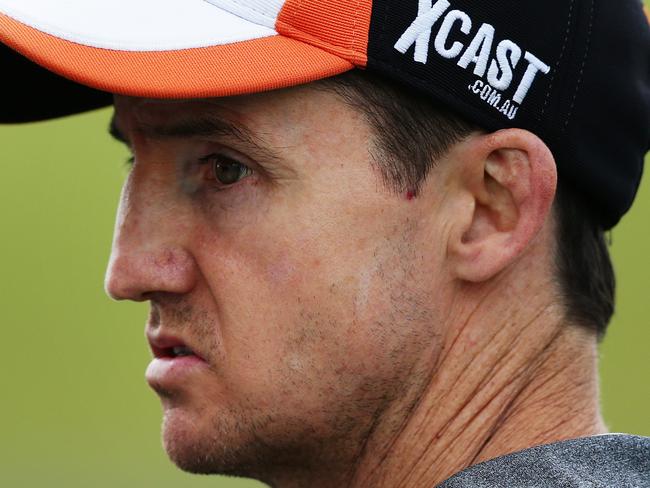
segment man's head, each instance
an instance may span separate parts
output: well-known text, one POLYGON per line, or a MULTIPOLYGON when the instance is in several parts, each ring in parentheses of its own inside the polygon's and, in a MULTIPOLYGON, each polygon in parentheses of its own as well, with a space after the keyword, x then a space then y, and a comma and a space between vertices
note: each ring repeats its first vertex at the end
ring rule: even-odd
POLYGON ((410 411, 429 384, 444 355, 483 299, 505 313, 513 290, 538 295, 529 302, 531 314, 559 307, 560 287, 554 285, 555 222, 550 211, 556 184, 555 160, 537 136, 517 128, 489 134, 468 130, 460 136, 441 137, 440 151, 432 153, 427 176, 415 181, 407 163, 400 170, 394 155, 382 149, 380 136, 358 105, 368 102, 351 94, 341 97, 342 86, 330 81, 274 93, 223 99, 170 102, 118 97, 113 131, 130 145, 136 159, 124 188, 106 289, 116 299, 151 300, 152 310, 147 331, 159 360, 151 365, 147 376, 165 406, 164 439, 169 454, 182 468, 202 472, 230 472, 271 478, 283 469, 331 469, 359 456, 377 423, 410 411), (164 358, 182 344, 206 361, 175 371, 164 358))

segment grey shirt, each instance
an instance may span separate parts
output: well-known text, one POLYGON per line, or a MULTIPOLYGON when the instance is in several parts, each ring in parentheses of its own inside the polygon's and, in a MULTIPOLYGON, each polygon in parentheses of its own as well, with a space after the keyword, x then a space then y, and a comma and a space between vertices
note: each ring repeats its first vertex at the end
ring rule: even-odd
POLYGON ((638 488, 650 488, 650 438, 623 434, 609 434, 576 439, 535 447, 484 462, 473 466, 456 474, 438 486, 442 488, 489 488, 501 487, 505 488, 534 487, 545 488, 550 487, 611 488, 615 487, 638 488))

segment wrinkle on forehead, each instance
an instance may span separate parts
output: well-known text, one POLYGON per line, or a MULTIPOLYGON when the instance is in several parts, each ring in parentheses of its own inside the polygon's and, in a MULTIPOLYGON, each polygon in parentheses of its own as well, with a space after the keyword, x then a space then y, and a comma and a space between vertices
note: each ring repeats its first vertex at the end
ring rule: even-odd
POLYGON ((167 124, 183 119, 190 120, 199 117, 220 118, 233 125, 241 124, 245 126, 246 118, 244 114, 228 106, 225 99, 168 100, 115 96, 115 119, 127 119, 138 128, 160 128, 162 133, 167 124))
POLYGON ((264 92, 226 97, 212 98, 180 99, 160 99, 114 95, 114 104, 117 110, 128 108, 143 117, 143 121, 148 121, 144 117, 154 117, 158 114, 167 114, 172 110, 176 115, 180 109, 192 112, 217 110, 237 122, 244 123, 254 123, 254 117, 250 117, 251 109, 265 108, 270 109, 282 109, 291 98, 299 102, 306 94, 318 91, 308 85, 294 87, 264 92), (278 101, 282 103, 280 107, 276 106, 278 101))
MULTIPOLYGON (((339 113, 347 108, 335 95, 318 88, 318 84, 314 83, 300 86, 266 92, 228 97, 173 100, 129 97, 115 94, 115 107, 120 112, 127 109, 135 114, 137 121, 145 123, 155 122, 157 117, 167 117, 172 113, 176 116, 181 116, 185 112, 196 115, 204 111, 214 113, 215 111, 234 122, 246 125, 257 131, 262 131, 275 128, 278 122, 292 122, 294 126, 298 122, 304 123, 329 118, 329 111, 333 110, 339 113)), ((355 114, 350 109, 349 114, 355 114)))

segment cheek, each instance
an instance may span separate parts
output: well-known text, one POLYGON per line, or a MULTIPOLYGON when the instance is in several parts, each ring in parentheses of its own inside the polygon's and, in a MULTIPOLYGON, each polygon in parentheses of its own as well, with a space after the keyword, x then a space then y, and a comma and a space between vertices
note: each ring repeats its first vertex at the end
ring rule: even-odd
MULTIPOLYGON (((222 337, 224 350, 229 356, 229 360, 244 363, 241 369, 243 373, 252 372, 258 365, 261 370, 266 363, 271 367, 278 362, 278 356, 285 348, 283 343, 287 340, 287 335, 300 315, 302 296, 312 294, 313 280, 318 277, 310 268, 310 247, 299 248, 286 242, 284 236, 277 235, 263 223, 234 233, 209 232, 202 235, 203 244, 197 260, 213 303, 212 307, 218 316, 217 323, 222 337)), ((229 372, 234 374, 238 369, 233 365, 229 372)))
MULTIPOLYGON (((310 412, 315 415, 322 410, 323 402, 335 397, 343 402, 362 391, 371 392, 383 385, 400 385, 402 380, 395 375, 410 369, 404 362, 415 356, 418 340, 417 335, 427 314, 420 308, 427 306, 419 291, 412 288, 414 254, 400 231, 396 237, 373 238, 371 230, 350 227, 346 232, 335 233, 332 227, 299 226, 300 219, 294 213, 291 227, 282 219, 283 225, 274 225, 269 219, 235 233, 221 234, 215 231, 206 234, 200 264, 211 293, 223 342, 224 362, 220 375, 235 403, 256 405, 260 408, 310 412)), ((334 229, 342 227, 334 222, 334 229)))
POLYGON ((273 236, 270 229, 259 226, 256 233, 265 238, 239 233, 236 243, 215 235, 208 239, 199 263, 211 295, 225 354, 225 362, 222 372, 225 381, 245 395, 263 396, 267 395, 288 394, 293 384, 314 376, 313 369, 332 348, 341 332, 336 330, 344 322, 336 314, 347 306, 333 296, 329 286, 331 271, 325 269, 319 250, 300 238, 295 238, 288 242, 281 236, 273 236))
POLYGON ((288 287, 295 291, 297 287, 303 284, 305 272, 301 263, 296 263, 296 260, 287 252, 285 251, 278 254, 277 256, 263 264, 264 270, 263 275, 270 288, 274 290, 284 290, 288 287))

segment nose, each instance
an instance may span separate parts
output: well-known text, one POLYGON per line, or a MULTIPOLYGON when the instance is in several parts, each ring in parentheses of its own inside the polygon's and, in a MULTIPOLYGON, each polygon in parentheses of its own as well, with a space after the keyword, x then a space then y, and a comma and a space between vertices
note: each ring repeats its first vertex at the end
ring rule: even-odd
POLYGON ((194 288, 198 274, 196 262, 188 249, 188 216, 179 205, 170 204, 169 199, 164 199, 165 192, 153 185, 145 183, 146 176, 136 174, 135 168, 123 188, 115 227, 115 231, 111 254, 105 279, 105 290, 110 297, 117 300, 145 301, 154 293, 164 292, 175 294, 186 294, 194 288))

